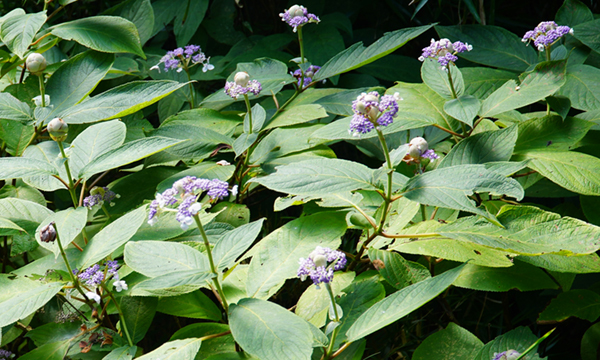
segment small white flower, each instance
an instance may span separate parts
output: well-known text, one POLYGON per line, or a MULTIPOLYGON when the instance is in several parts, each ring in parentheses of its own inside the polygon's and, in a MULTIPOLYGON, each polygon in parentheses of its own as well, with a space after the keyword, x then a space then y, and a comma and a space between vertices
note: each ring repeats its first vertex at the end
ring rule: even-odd
POLYGON ((94 292, 87 292, 86 295, 87 298, 93 300, 98 304, 100 304, 101 298, 99 295, 94 292))
POLYGON ((192 215, 196 215, 200 211, 202 206, 201 204, 196 202, 189 207, 189 211, 192 215))
POLYGON ((126 282, 124 280, 114 281, 113 285, 115 288, 117 292, 121 292, 123 290, 128 290, 128 286, 126 282))
POLYGON ((228 161, 224 160, 221 160, 215 163, 218 165, 225 166, 227 166, 231 165, 228 161))
POLYGON ((238 185, 234 185, 231 190, 231 192, 230 190, 232 196, 236 196, 238 193, 238 185))

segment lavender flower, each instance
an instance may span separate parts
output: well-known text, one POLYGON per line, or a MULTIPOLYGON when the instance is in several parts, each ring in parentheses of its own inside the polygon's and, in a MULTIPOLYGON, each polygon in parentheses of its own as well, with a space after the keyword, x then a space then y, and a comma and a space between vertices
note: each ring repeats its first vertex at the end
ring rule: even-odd
POLYGON ((543 51, 546 47, 551 45, 560 39, 560 38, 568 33, 573 35, 573 29, 567 26, 559 26, 553 21, 540 22, 537 27, 533 30, 527 32, 523 37, 522 41, 528 44, 531 40, 539 51, 543 51))
POLYGON ((512 349, 510 350, 499 353, 494 353, 494 356, 492 360, 514 360, 518 358, 521 354, 520 353, 512 349))
POLYGON ((251 93, 257 96, 261 92, 262 88, 261 83, 257 80, 250 80, 248 73, 244 72, 238 72, 234 77, 234 82, 226 82, 225 88, 225 93, 234 99, 237 99, 241 95, 245 95, 251 93))
POLYGON ((344 253, 338 250, 333 250, 328 248, 317 246, 314 251, 309 254, 308 258, 300 258, 299 262, 300 266, 297 272, 297 274, 303 282, 309 276, 319 290, 319 284, 324 283, 330 283, 333 279, 334 271, 343 269, 347 262, 346 258, 344 253))
POLYGON ((422 55, 418 58, 422 63, 427 58, 437 59, 443 70, 447 70, 448 65, 457 61, 459 59, 455 54, 473 50, 472 46, 466 43, 463 43, 459 41, 453 43, 448 39, 445 38, 438 41, 431 39, 431 44, 422 50, 422 55))
POLYGON ((115 205, 112 201, 116 198, 120 198, 120 195, 112 191, 107 187, 95 187, 90 190, 90 195, 83 200, 83 205, 87 207, 87 208, 91 210, 93 206, 97 205, 101 206, 105 203, 109 203, 111 207, 115 205))
POLYGON ((100 267, 97 263, 84 271, 80 274, 78 276, 80 280, 85 280, 85 283, 89 286, 98 286, 104 279, 104 273, 100 269, 100 267))
POLYGON ((316 15, 309 13, 305 7, 297 5, 293 5, 292 7, 279 14, 283 21, 293 28, 293 32, 296 32, 298 27, 300 27, 308 23, 319 23, 320 19, 316 15))
POLYGON ((385 95, 381 97, 378 92, 374 91, 369 93, 361 93, 353 103, 352 106, 354 113, 353 119, 351 120, 349 132, 355 136, 368 133, 377 126, 387 126, 391 124, 399 109, 398 101, 402 100, 398 93, 391 95, 385 95))
POLYGON ((304 79, 302 84, 301 85, 302 77, 302 70, 300 69, 294 70, 296 71, 289 73, 297 79, 297 83, 298 87, 302 88, 308 86, 312 81, 312 77, 319 71, 321 67, 319 66, 314 65, 310 65, 304 74, 304 79))
POLYGON ((177 212, 176 219, 180 224, 183 230, 187 230, 194 222, 193 218, 201 209, 201 204, 196 202, 199 194, 206 191, 208 196, 214 201, 219 200, 238 191, 235 185, 230 191, 227 182, 216 179, 211 180, 207 179, 199 179, 193 176, 187 176, 173 183, 172 188, 166 190, 161 194, 156 194, 156 199, 151 202, 148 218, 148 222, 151 226, 156 223, 158 215, 164 211, 173 211, 177 212), (176 210, 172 207, 179 203, 176 210))
POLYGON ((6 360, 10 359, 14 357, 14 354, 11 352, 6 350, 0 349, 0 360, 6 360))
POLYGON ((165 56, 162 57, 158 64, 150 68, 150 70, 158 70, 160 73, 160 64, 164 64, 164 69, 167 73, 170 70, 175 70, 180 73, 183 69, 188 69, 195 65, 199 64, 203 65, 202 71, 206 72, 214 69, 214 65, 209 63, 210 57, 207 57, 201 50, 200 46, 194 45, 188 45, 183 48, 178 48, 167 52, 165 56))

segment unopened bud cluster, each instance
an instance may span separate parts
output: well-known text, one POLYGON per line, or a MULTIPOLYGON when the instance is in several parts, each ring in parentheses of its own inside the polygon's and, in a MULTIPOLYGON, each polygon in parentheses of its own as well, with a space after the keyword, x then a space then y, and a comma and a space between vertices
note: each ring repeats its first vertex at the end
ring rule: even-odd
POLYGON ((568 26, 559 26, 553 21, 545 21, 547 22, 542 22, 533 30, 529 31, 523 36, 522 41, 528 44, 531 40, 539 51, 543 51, 546 47, 551 45, 558 40, 563 36, 567 34, 573 34, 573 30, 568 26))
POLYGON ((46 68, 47 64, 46 60, 42 54, 36 53, 32 53, 27 57, 26 62, 26 66, 30 73, 37 76, 41 75, 46 68))
POLYGON ((298 27, 300 27, 308 23, 319 23, 320 21, 319 17, 311 13, 308 13, 308 10, 303 6, 297 5, 293 5, 287 10, 279 14, 283 21, 293 28, 293 32, 296 32, 298 27))
POLYGON ((254 94, 256 97, 262 90, 262 86, 258 80, 250 80, 249 74, 245 72, 237 72, 234 77, 234 82, 226 82, 225 88, 225 93, 234 99, 237 99, 240 95, 244 95, 250 93, 254 94))
POLYGON ((473 49, 472 45, 458 41, 453 43, 448 38, 444 38, 437 41, 431 39, 430 46, 422 49, 422 55, 418 59, 422 62, 429 58, 437 60, 443 70, 447 70, 449 64, 454 63, 458 60, 457 53, 461 53, 466 51, 470 51, 473 49))
POLYGON ((397 93, 390 95, 385 95, 381 97, 378 92, 374 91, 369 93, 361 93, 353 103, 352 107, 354 114, 350 124, 349 132, 355 136, 368 133, 377 126, 388 126, 393 122, 393 118, 397 115, 399 107, 397 102, 403 99, 397 93))
POLYGON ((68 133, 68 125, 60 118, 55 118, 51 120, 47 126, 47 130, 50 136, 54 141, 61 142, 65 141, 67 137, 68 133))
POLYGON ((439 157, 434 151, 428 148, 428 142, 424 138, 420 137, 415 137, 410 141, 409 146, 408 152, 403 160, 408 164, 419 163, 422 158, 427 158, 431 160, 439 159, 439 157))

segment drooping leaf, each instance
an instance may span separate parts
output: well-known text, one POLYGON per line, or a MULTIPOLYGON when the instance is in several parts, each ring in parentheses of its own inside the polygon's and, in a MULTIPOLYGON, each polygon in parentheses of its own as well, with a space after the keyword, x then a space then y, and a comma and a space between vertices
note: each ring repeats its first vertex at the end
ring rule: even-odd
POLYGON ((29 14, 23 14, 11 16, 3 20, 0 27, 0 35, 4 44, 13 52, 22 59, 32 42, 33 39, 47 19, 46 11, 41 11, 41 12, 29 14))
POLYGON ((232 230, 223 235, 216 244, 212 252, 215 265, 219 272, 231 266, 239 256, 241 256, 252 244, 261 231, 264 218, 263 218, 248 224, 243 225, 232 230))
POLYGON ((40 284, 16 295, 3 300, 0 304, 0 327, 3 327, 28 316, 44 305, 62 288, 63 284, 56 282, 45 284, 40 284))
POLYGON ((417 348, 413 355, 413 360, 426 360, 430 359, 445 360, 471 360, 480 350, 483 346, 483 342, 467 330, 454 323, 450 322, 446 328, 435 333, 426 338, 417 348))
POLYGON ((52 342, 43 345, 23 355, 18 359, 31 360, 59 360, 64 359, 69 349, 69 345, 71 344, 71 340, 64 340, 62 341, 52 342))
POLYGON ((40 237, 41 230, 46 226, 52 222, 55 222, 55 228, 63 248, 65 248, 79 235, 86 224, 87 218, 87 208, 83 207, 77 208, 70 208, 52 214, 42 221, 35 232, 36 241, 44 248, 54 253, 57 258, 60 256, 60 249, 57 243, 58 240, 51 242, 43 242, 40 237))
POLYGON ((561 117, 552 115, 541 118, 534 118, 518 124, 519 134, 514 151, 516 153, 526 153, 531 150, 542 151, 567 151, 573 148, 585 135, 594 124, 591 122, 572 117, 568 117, 563 120, 561 117))
POLYGON ((243 133, 233 142, 232 146, 237 158, 241 155, 256 141, 258 137, 258 133, 243 133))
POLYGON ((51 33, 56 36, 66 40, 72 40, 82 45, 101 52, 116 53, 132 53, 145 58, 145 54, 141 48, 140 39, 136 26, 130 21, 118 16, 95 16, 58 24, 51 29, 51 33))
POLYGON ((455 66, 449 66, 450 72, 442 69, 438 62, 432 59, 428 59, 423 62, 421 69, 421 76, 425 84, 442 97, 446 99, 452 99, 463 95, 465 86, 461 71, 455 66), (450 74, 452 78, 452 85, 449 81, 448 74, 450 74))
POLYGON ((203 254, 187 245, 176 243, 161 241, 137 241, 127 243, 124 251, 125 263, 134 270, 146 276, 155 277, 173 272, 191 270, 204 270, 209 268, 207 257, 203 254))
POLYGON ((447 114, 468 125, 472 127, 474 118, 476 117, 481 107, 481 102, 476 98, 472 96, 468 95, 464 95, 457 98, 447 101, 444 105, 444 110, 447 114))
POLYGON ((143 339, 150 327, 155 314, 158 302, 157 298, 147 297, 122 296, 119 300, 121 309, 122 310, 129 334, 133 343, 136 343, 143 339))
POLYGON ((267 114, 264 108, 260 104, 256 104, 251 108, 252 118, 252 131, 250 131, 250 126, 249 113, 246 113, 244 120, 243 127, 243 131, 246 133, 257 132, 261 131, 265 123, 267 114))

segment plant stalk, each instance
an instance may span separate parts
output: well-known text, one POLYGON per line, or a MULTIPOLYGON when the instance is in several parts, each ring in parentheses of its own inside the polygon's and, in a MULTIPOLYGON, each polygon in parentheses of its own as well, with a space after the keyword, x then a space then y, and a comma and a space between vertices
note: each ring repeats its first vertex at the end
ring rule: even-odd
POLYGON ((185 71, 187 75, 189 88, 190 90, 190 109, 194 109, 195 107, 195 97, 194 93, 195 93, 193 85, 191 81, 191 79, 187 65, 185 68, 185 71))
POLYGON ((75 188, 68 161, 69 160, 65 153, 64 148, 62 141, 57 141, 60 151, 62 156, 65 160, 64 164, 66 172, 68 177, 69 189, 68 189, 72 199, 73 203, 73 204, 76 208, 78 205, 77 197, 75 192, 75 188))
POLYGON ((44 107, 46 106, 45 101, 45 86, 43 77, 43 73, 38 76, 39 81, 39 85, 41 97, 42 107, 44 107))
MULTIPOLYGON (((337 304, 335 301, 335 297, 332 290, 330 283, 326 283, 325 286, 329 295, 333 309, 334 309, 335 322, 339 323, 340 321, 339 315, 337 309, 337 304)), ((325 355, 326 360, 327 358, 328 360, 333 352, 333 348, 335 344, 335 340, 340 328, 339 325, 333 330, 332 335, 330 341, 329 346, 325 355)))
POLYGON ((244 100, 247 108, 247 112, 249 119, 249 132, 248 132, 250 135, 253 131, 252 112, 251 107, 248 96, 247 94, 244 94, 244 100))
POLYGON ((119 304, 116 300, 114 296, 111 291, 107 288, 105 284, 102 284, 103 287, 109 295, 109 296, 114 303, 117 310, 119 314, 121 322, 121 327, 126 336, 127 340, 128 340, 129 346, 134 346, 134 344, 128 331, 124 315, 121 308, 119 304))

